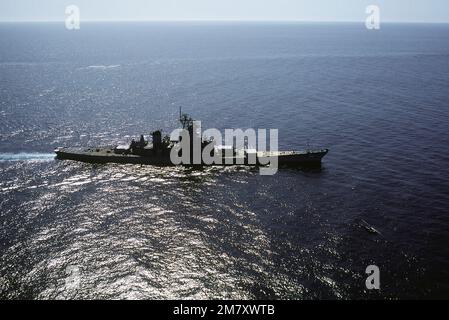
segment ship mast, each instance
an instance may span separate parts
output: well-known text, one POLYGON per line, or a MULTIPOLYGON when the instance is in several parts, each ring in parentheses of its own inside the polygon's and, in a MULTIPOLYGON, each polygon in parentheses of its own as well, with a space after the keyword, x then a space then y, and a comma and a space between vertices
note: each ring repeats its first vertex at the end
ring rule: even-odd
POLYGON ((182 114, 182 107, 180 107, 179 110, 179 120, 181 123, 183 127, 183 129, 189 129, 193 127, 193 119, 186 114, 182 114))

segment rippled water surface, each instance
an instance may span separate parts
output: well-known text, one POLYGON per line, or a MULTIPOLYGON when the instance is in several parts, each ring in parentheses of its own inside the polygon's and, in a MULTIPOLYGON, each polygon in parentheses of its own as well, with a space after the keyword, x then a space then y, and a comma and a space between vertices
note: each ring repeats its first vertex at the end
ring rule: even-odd
POLYGON ((119 298, 292 298, 296 299, 449 297, 449 213, 449 131, 449 27, 444 25, 385 25, 376 33, 356 24, 206 24, 146 23, 84 24, 80 31, 68 31, 60 24, 0 24, 0 298, 119 298), (273 177, 260 176, 257 170, 241 168, 213 168, 197 171, 180 168, 159 168, 128 165, 91 165, 53 160, 52 149, 61 146, 91 146, 116 144, 159 128, 167 132, 176 126, 178 106, 204 122, 202 127, 231 128, 280 128, 280 146, 284 149, 299 149, 308 145, 330 147, 321 170, 307 171, 282 169, 273 177), (369 292, 365 289, 366 267, 373 263, 381 269, 381 292, 369 292))

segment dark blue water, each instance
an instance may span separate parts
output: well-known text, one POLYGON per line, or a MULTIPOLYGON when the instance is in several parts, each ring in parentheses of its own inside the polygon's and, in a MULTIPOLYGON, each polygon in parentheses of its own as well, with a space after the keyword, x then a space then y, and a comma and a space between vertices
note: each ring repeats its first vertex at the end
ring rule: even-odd
POLYGON ((66 31, 63 24, 0 24, 0 298, 292 298, 296 299, 435 298, 449 297, 449 131, 449 25, 383 25, 380 31, 368 31, 360 24, 160 23, 82 24, 79 31, 66 31), (209 128, 280 128, 280 146, 284 149, 300 149, 308 144, 331 148, 321 171, 280 170, 274 177, 260 176, 257 171, 235 168, 196 171, 121 165, 94 165, 55 161, 50 154, 55 147, 110 145, 159 128, 168 132, 175 127, 179 105, 209 128), (365 289, 366 267, 373 263, 381 268, 381 291, 372 293, 365 289))

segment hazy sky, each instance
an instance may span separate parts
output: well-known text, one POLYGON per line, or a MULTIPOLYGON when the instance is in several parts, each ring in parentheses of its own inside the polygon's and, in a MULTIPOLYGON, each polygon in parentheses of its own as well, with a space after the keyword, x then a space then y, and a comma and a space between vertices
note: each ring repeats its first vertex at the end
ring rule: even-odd
POLYGON ((245 20, 290 20, 313 21, 364 21, 366 16, 365 11, 366 6, 371 4, 378 5, 381 10, 381 20, 385 22, 389 21, 408 22, 449 22, 449 0, 285 0, 0 0, 0 21, 30 21, 40 20, 63 21, 65 16, 65 6, 74 4, 80 8, 81 20, 245 20))

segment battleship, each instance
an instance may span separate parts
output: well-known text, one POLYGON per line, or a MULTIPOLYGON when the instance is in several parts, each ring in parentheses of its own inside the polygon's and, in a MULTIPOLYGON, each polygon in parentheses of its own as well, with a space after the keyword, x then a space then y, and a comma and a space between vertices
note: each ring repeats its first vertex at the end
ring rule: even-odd
MULTIPOLYGON (((162 137, 161 129, 151 132, 152 141, 147 141, 142 134, 139 140, 133 140, 128 144, 111 146, 84 148, 72 148, 60 147, 55 150, 57 160, 70 160, 91 163, 96 163, 103 164, 108 163, 131 164, 149 165, 158 166, 174 166, 179 165, 186 166, 190 166, 194 163, 193 159, 193 152, 190 152, 190 156, 188 160, 180 163, 174 163, 171 156, 172 152, 178 147, 182 139, 172 139, 168 136, 162 137)), ((197 165, 202 166, 231 166, 235 165, 256 166, 266 166, 270 159, 276 158, 277 166, 300 167, 321 167, 322 159, 329 151, 328 149, 308 149, 301 151, 259 151, 254 149, 244 148, 239 148, 234 145, 217 145, 217 142, 212 139, 204 139, 200 138, 200 143, 202 152, 207 146, 217 161, 212 163, 206 163, 201 159, 197 165)), ((192 141, 195 135, 194 128, 194 120, 186 114, 182 114, 180 109, 180 121, 183 129, 187 131, 191 140, 190 149, 194 143, 192 141)))

